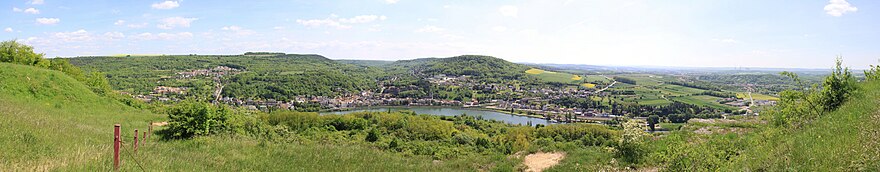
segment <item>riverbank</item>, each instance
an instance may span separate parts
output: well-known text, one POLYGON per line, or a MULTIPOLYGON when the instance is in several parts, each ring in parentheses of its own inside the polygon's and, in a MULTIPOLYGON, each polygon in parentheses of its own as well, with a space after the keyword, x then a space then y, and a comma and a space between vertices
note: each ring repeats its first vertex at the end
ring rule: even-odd
POLYGON ((318 112, 321 113, 333 112, 354 111, 360 110, 377 109, 383 109, 381 108, 390 109, 395 109, 418 108, 441 108, 462 109, 475 110, 484 111, 488 111, 501 113, 518 116, 528 117, 532 118, 545 119, 545 117, 540 115, 533 115, 516 113, 512 113, 506 110, 500 109, 480 107, 480 106, 469 107, 451 106, 371 106, 369 107, 361 107, 351 108, 332 110, 323 110, 318 112))
POLYGON ((444 116, 456 116, 464 114, 472 116, 480 117, 487 120, 496 120, 512 124, 533 125, 542 124, 546 125, 549 124, 558 123, 557 122, 545 119, 541 116, 527 115, 509 113, 508 111, 503 111, 494 109, 471 107, 443 106, 373 106, 371 107, 365 107, 351 108, 336 110, 330 110, 319 112, 322 114, 343 114, 355 112, 372 111, 384 111, 411 110, 418 114, 424 114, 444 116))

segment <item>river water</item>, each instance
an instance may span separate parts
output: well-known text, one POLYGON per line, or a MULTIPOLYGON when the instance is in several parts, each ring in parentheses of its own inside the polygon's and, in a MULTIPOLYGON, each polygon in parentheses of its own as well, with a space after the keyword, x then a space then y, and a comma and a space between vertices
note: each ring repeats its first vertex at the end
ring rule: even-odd
POLYGON ((384 107, 380 108, 357 109, 341 111, 327 112, 323 112, 320 114, 345 114, 353 112, 362 112, 366 111, 379 112, 391 110, 391 111, 400 110, 411 110, 418 114, 422 114, 446 116, 455 116, 465 114, 469 116, 479 116, 487 120, 496 120, 511 124, 519 124, 526 125, 529 121, 533 125, 541 124, 546 125, 550 124, 550 122, 544 119, 521 116, 492 111, 472 109, 453 108, 443 107, 384 107))

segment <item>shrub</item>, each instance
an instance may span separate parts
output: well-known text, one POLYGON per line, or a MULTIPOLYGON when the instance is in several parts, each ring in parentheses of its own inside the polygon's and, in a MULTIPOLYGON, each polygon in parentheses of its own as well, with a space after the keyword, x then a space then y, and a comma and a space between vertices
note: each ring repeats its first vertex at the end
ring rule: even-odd
POLYGON ((13 39, 9 41, 3 41, 0 45, 0 62, 5 62, 24 65, 35 66, 43 68, 47 68, 50 66, 50 62, 42 57, 45 55, 41 53, 39 54, 34 52, 32 46, 27 45, 19 43, 13 39))
POLYGON ((880 80, 880 65, 870 65, 870 67, 869 69, 864 71, 865 76, 868 81, 876 80, 880 80))
POLYGON ((379 135, 380 135, 378 131, 374 129, 369 131, 365 139, 366 141, 370 142, 374 142, 379 140, 379 135))
POLYGON ((263 119, 267 122, 272 125, 284 125, 294 130, 299 131, 304 131, 310 128, 315 128, 324 126, 323 121, 317 113, 311 112, 302 112, 282 111, 277 112, 264 116, 263 119))
POLYGON ((209 135, 218 133, 228 128, 227 121, 232 114, 232 111, 227 107, 223 105, 217 106, 202 102, 197 102, 185 101, 167 111, 170 119, 168 128, 166 129, 171 138, 190 138, 196 136, 209 135))

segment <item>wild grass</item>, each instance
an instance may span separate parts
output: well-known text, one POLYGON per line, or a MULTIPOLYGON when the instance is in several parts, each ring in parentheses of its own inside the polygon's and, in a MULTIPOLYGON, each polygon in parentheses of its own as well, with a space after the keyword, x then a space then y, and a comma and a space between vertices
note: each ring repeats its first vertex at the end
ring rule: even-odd
MULTIPOLYGON (((122 171, 140 171, 142 166, 146 171, 397 171, 469 171, 479 169, 516 169, 519 161, 501 156, 481 155, 436 161, 430 156, 410 155, 384 151, 368 145, 357 144, 312 142, 302 143, 271 142, 266 140, 242 136, 226 135, 199 137, 189 140, 161 140, 154 134, 135 154, 132 149, 134 129, 145 131, 150 121, 166 121, 166 116, 132 108, 111 99, 96 95, 82 84, 60 72, 19 65, 0 63, 0 133, 0 169, 11 171, 112 171, 112 160, 113 124, 122 124, 122 137, 126 145, 122 155, 122 171)), ((156 132, 162 128, 153 128, 156 132)))

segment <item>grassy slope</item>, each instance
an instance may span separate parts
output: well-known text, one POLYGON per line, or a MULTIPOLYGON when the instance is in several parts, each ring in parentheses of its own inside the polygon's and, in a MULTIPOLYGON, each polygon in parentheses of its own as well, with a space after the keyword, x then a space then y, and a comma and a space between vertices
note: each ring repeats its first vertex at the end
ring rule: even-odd
MULTIPOLYGON (((0 131, 0 169, 15 171, 41 171, 45 170, 76 171, 109 171, 112 163, 112 128, 115 123, 122 124, 123 138, 130 144, 134 128, 144 130, 150 121, 163 121, 165 117, 125 106, 108 98, 97 96, 80 83, 60 72, 19 65, 0 63, 0 131)), ((255 139, 235 137, 215 136, 182 141, 160 141, 154 137, 134 157, 148 170, 193 171, 285 171, 293 169, 297 171, 363 171, 367 170, 440 171, 465 171, 478 168, 477 164, 492 164, 492 158, 478 157, 437 162, 426 156, 404 156, 358 145, 322 144, 318 143, 284 144, 261 143, 255 139)), ((140 170, 128 155, 123 154, 123 170, 140 170)))
MULTIPOLYGON (((0 125, 0 159, 4 159, 0 164, 0 169, 8 169, 29 171, 54 169, 65 166, 79 164, 91 164, 107 158, 111 149, 113 123, 120 123, 128 131, 134 126, 146 126, 149 120, 161 120, 160 116, 132 109, 110 99, 98 96, 77 81, 60 72, 2 63, 0 68, 0 125)), ((131 136, 132 132, 124 132, 126 138, 131 136)))
POLYGON ((744 153, 736 162, 726 168, 736 169, 740 170, 744 168, 755 170, 766 169, 785 169, 799 171, 874 171, 880 170, 880 121, 880 82, 861 84, 860 94, 850 100, 839 109, 816 120, 812 123, 790 134, 778 134, 755 140, 757 146, 744 153))

